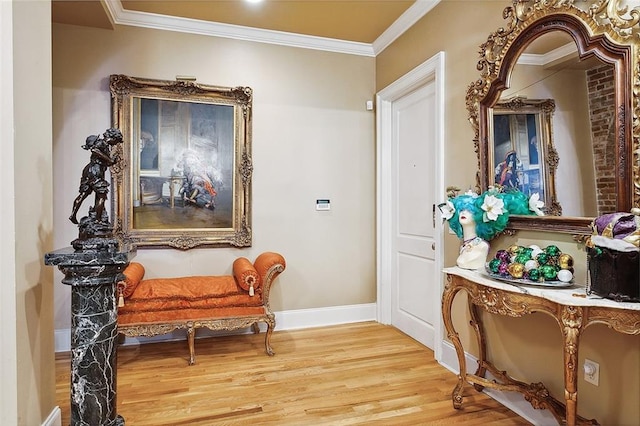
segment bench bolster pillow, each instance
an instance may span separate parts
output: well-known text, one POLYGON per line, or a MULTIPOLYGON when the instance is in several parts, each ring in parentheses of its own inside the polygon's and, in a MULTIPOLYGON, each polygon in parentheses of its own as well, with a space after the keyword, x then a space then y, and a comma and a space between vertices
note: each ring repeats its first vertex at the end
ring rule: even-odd
POLYGON ((123 272, 125 279, 119 282, 118 283, 118 290, 122 296, 126 298, 132 295, 138 285, 144 277, 145 270, 143 265, 137 262, 131 262, 125 269, 123 272))
POLYGON ((233 275, 238 285, 244 290, 249 292, 252 297, 254 293, 260 286, 261 282, 260 276, 254 266, 247 258, 242 257, 235 260, 233 264, 233 275))

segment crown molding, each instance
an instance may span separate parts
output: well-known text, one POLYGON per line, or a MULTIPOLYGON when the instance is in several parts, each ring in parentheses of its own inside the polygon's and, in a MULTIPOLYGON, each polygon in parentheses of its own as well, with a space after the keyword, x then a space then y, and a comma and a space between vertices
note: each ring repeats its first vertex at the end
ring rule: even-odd
POLYGON ((371 44, 313 36, 220 23, 135 11, 124 10, 120 0, 103 0, 102 2, 109 18, 114 25, 123 25, 225 38, 294 47, 318 50, 362 56, 374 57, 381 52, 438 4, 442 0, 418 0, 410 7, 377 39, 371 44))
POLYGON ((518 59, 517 64, 524 65, 528 65, 545 66, 558 60, 564 59, 571 56, 575 56, 577 53, 577 46, 573 43, 568 43, 544 54, 522 54, 518 59))
POLYGON ((414 4, 410 7, 386 30, 373 42, 372 47, 373 45, 374 56, 376 56, 380 53, 430 11, 442 0, 416 0, 414 4))
POLYGON ((367 43, 355 42, 269 30, 260 29, 229 24, 219 23, 136 11, 123 10, 121 0, 105 0, 104 4, 112 21, 117 25, 123 25, 162 30, 226 38, 318 50, 372 57, 375 56, 372 45, 367 43))

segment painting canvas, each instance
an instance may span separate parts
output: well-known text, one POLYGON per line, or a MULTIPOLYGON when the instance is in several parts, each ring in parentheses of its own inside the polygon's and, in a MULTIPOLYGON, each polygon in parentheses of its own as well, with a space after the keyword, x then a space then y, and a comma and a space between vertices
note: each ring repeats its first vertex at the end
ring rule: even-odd
POLYGON ((250 135, 251 91, 247 88, 224 88, 200 85, 193 82, 177 82, 139 79, 118 75, 111 77, 111 88, 117 127, 122 130, 125 141, 124 156, 127 160, 125 170, 115 174, 119 197, 114 203, 122 237, 137 246, 166 245, 184 249, 202 245, 229 244, 239 246, 250 246, 250 179, 252 170, 250 152, 250 135))
POLYGON ((529 196, 537 192, 544 200, 544 188, 541 184, 544 180, 539 160, 539 130, 540 126, 537 114, 525 113, 499 113, 494 115, 494 151, 495 167, 494 184, 500 185, 507 188, 516 188, 529 196))
POLYGON ((516 188, 529 196, 537 192, 545 204, 545 214, 557 214, 560 208, 555 198, 555 189, 554 178, 557 165, 557 156, 551 136, 552 118, 556 103, 552 99, 538 100, 531 100, 524 98, 516 98, 498 103, 491 111, 490 130, 490 166, 493 173, 493 184, 507 188, 516 188))

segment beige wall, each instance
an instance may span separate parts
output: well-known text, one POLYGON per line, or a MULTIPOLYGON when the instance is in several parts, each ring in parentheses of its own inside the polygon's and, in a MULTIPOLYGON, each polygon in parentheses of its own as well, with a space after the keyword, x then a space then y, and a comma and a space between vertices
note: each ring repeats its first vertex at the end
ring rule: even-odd
POLYGON ((52 270, 43 264, 43 255, 52 249, 51 76, 51 22, 49 1, 0 2, 0 40, 2 64, 0 74, 2 91, 1 160, 2 177, 1 242, 2 296, 0 300, 2 319, 1 375, 3 384, 0 393, 0 423, 8 425, 40 425, 51 414, 55 404, 55 382, 52 301, 53 297, 52 270))
MULTIPOLYGON (((182 251, 170 249, 139 250, 136 259, 145 265, 148 276, 230 273, 232 260, 239 255, 254 259, 261 251, 278 251, 286 257, 287 269, 278 279, 271 297, 272 307, 276 311, 315 308, 375 302, 375 202, 374 113, 365 110, 365 103, 374 97, 374 59, 370 58, 171 32, 119 26, 113 31, 54 24, 53 34, 54 170, 54 218, 56 247, 66 246, 76 237, 77 228, 68 221, 82 169, 89 158, 81 147, 86 136, 104 131, 110 124, 109 75, 115 73, 158 79, 174 79, 176 75, 194 75, 199 82, 223 86, 249 86, 253 88, 253 247, 245 249, 223 248, 182 251), (315 201, 319 198, 331 198, 331 212, 315 212, 315 201)), ((68 328, 70 303, 68 287, 56 286, 56 329, 68 328)), ((86 214, 88 199, 79 216, 86 214)))
MULTIPOLYGON (((467 118, 465 103, 466 88, 480 76, 476 68, 480 44, 486 41, 488 34, 507 24, 502 18, 502 11, 511 1, 482 1, 444 0, 412 28, 378 56, 376 63, 376 90, 380 90, 439 51, 444 51, 446 56, 445 75, 446 122, 445 135, 445 186, 453 185, 463 188, 474 186, 477 160, 473 148, 473 133, 467 118)), ((640 380, 640 339, 636 336, 623 335, 597 325, 586 330, 580 350, 580 369, 585 356, 601 364, 600 387, 595 387, 579 378, 579 413, 585 417, 598 419, 602 424, 635 425, 640 417, 640 380)), ((540 313, 518 319, 497 317, 486 314, 485 319, 490 346, 489 355, 499 368, 504 369, 525 382, 543 381, 557 399, 564 399, 562 365, 561 332, 554 320, 540 313)), ((514 237, 502 237, 491 242, 493 250, 515 243, 526 245, 535 243, 541 246, 556 244, 565 252, 571 253, 577 261, 577 279, 584 280, 586 257, 581 247, 569 235, 546 233, 520 232, 514 237)), ((445 233, 445 266, 454 265, 459 242, 454 236, 445 233)), ((458 300, 454 307, 455 322, 459 330, 464 328, 468 320, 464 303, 458 300)), ((472 354, 478 352, 469 339, 469 333, 467 329, 460 335, 472 354)))

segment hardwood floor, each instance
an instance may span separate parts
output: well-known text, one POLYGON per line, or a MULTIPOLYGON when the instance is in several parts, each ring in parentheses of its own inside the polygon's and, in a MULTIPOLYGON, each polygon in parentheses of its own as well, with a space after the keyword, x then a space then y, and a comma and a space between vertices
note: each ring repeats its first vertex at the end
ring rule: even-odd
MULTIPOLYGON (((458 379, 433 359, 433 352, 392 327, 370 322, 322 328, 274 332, 271 343, 277 355, 269 357, 264 353, 263 334, 255 335, 250 334, 200 339, 196 341, 196 365, 188 366, 188 349, 186 341, 154 343, 133 347, 120 347, 118 354, 118 413, 123 416, 127 425, 191 425, 420 425, 443 424, 472 425, 525 425, 529 423, 494 400, 467 386, 462 410, 453 409, 450 394, 458 379)), ((58 354, 56 358, 57 404, 62 408, 62 425, 69 425, 69 354, 58 354)))

